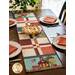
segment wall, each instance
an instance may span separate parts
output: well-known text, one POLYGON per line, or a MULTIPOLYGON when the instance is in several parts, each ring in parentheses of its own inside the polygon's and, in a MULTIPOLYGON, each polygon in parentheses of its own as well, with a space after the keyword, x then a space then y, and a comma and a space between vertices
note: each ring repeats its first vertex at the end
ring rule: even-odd
POLYGON ((42 0, 42 9, 50 9, 54 12, 57 17, 58 17, 61 10, 63 4, 65 0, 42 0))

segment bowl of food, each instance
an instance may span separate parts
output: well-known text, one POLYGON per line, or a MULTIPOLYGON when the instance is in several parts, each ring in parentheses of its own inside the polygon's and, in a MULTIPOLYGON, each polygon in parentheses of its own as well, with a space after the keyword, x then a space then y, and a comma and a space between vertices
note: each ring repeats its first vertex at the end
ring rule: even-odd
POLYGON ((40 33, 42 30, 41 26, 33 24, 29 24, 31 25, 25 25, 23 28, 23 32, 26 34, 32 35, 36 35, 40 33))

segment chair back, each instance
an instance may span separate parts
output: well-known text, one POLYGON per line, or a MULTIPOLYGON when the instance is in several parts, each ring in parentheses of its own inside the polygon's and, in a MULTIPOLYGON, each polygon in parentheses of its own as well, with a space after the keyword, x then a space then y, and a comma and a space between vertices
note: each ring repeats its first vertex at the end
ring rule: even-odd
POLYGON ((64 25, 66 25, 66 2, 64 2, 63 6, 60 13, 59 18, 64 25))

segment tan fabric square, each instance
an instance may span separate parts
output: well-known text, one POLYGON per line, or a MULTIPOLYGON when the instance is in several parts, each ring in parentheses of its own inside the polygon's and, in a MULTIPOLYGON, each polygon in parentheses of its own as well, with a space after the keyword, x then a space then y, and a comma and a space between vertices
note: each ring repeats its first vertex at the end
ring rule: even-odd
POLYGON ((30 48, 28 49, 24 49, 22 50, 23 56, 24 57, 35 56, 36 56, 36 54, 34 48, 30 48))
POLYGON ((26 39, 30 39, 29 35, 23 34, 19 34, 19 39, 22 40, 26 39))
POLYGON ((46 38, 37 38, 38 45, 39 44, 45 44, 49 43, 48 39, 46 38))

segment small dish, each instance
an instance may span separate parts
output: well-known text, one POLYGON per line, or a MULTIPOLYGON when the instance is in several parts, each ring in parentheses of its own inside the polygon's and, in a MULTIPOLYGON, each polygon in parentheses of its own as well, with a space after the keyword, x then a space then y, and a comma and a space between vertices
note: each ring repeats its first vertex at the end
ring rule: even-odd
POLYGON ((22 64, 20 63, 15 63, 12 67, 13 72, 17 74, 20 74, 22 72, 23 68, 22 64))

